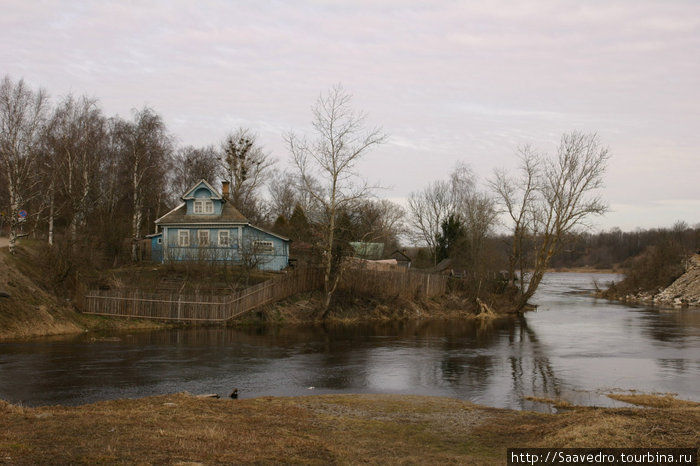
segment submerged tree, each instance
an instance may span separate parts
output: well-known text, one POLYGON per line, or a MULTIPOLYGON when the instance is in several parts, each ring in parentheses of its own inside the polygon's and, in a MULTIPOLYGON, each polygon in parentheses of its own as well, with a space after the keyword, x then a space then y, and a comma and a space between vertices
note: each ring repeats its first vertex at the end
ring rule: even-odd
POLYGON ((595 192, 603 186, 603 177, 610 154, 608 149, 600 145, 597 135, 572 132, 562 136, 557 155, 549 158, 540 156, 528 146, 520 150, 521 164, 519 177, 512 177, 503 171, 497 171, 491 184, 505 212, 511 220, 512 240, 509 261, 509 273, 513 279, 517 269, 521 277, 516 305, 519 312, 524 307, 537 289, 553 255, 561 250, 565 237, 578 227, 587 225, 585 220, 592 215, 603 215, 607 210, 607 205, 595 192))
POLYGON ((365 115, 354 111, 351 106, 351 95, 338 85, 320 95, 313 109, 314 118, 312 124, 316 133, 316 140, 309 141, 290 132, 286 139, 292 156, 299 173, 302 186, 323 209, 322 240, 320 247, 323 255, 325 300, 324 308, 327 314, 331 300, 341 277, 342 268, 337 256, 336 243, 337 224, 339 216, 351 203, 367 197, 370 189, 366 181, 361 178, 355 169, 358 162, 374 146, 383 142, 387 136, 378 128, 368 130, 364 129, 365 115))

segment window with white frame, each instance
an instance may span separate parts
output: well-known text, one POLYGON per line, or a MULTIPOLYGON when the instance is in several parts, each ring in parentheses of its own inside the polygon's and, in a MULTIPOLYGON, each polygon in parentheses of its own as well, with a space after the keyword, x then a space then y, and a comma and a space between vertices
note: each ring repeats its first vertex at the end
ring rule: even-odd
POLYGON ((208 247, 209 245, 209 230, 198 230, 198 245, 201 247, 208 247))
POLYGON ((178 246, 183 247, 189 247, 190 243, 190 234, 189 230, 178 230, 178 246))
POLYGON ((210 214, 214 213, 213 201, 209 200, 194 200, 194 214, 210 214))
POLYGON ((218 235, 218 243, 219 247, 229 247, 230 245, 230 232, 227 230, 219 230, 218 235))
POLYGON ((254 253, 274 253, 274 245, 272 241, 257 240, 253 242, 254 253))

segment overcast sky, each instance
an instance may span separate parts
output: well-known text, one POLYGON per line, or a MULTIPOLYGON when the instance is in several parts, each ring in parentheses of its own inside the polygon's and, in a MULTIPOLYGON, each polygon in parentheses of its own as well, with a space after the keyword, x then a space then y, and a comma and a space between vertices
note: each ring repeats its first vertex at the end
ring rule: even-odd
POLYGON ((368 155, 361 169, 369 180, 388 187, 378 195, 397 200, 439 178, 445 178, 459 160, 466 162, 484 179, 497 167, 515 167, 517 146, 527 143, 553 153, 562 133, 577 130, 596 133, 612 153, 603 193, 613 211, 596 221, 597 229, 671 226, 677 219, 700 224, 700 0, 687 0, 349 1, 64 1, 0 0, 0 73, 46 89, 55 100, 70 93, 98 98, 106 115, 129 117, 131 109, 148 105, 161 114, 181 145, 218 144, 230 130, 243 126, 256 132, 262 145, 286 168, 290 159, 282 137, 290 131, 304 132, 310 129, 311 107, 320 93, 339 82, 354 95, 353 107, 368 114, 368 125, 379 125, 391 137, 368 155))

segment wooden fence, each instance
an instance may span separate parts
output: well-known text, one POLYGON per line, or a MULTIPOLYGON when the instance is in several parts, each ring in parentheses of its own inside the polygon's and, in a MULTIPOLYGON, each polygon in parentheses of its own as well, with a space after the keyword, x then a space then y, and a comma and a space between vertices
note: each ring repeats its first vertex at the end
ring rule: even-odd
POLYGON ((322 286, 323 276, 321 271, 309 268, 295 271, 226 296, 207 294, 186 295, 174 293, 150 293, 137 290, 109 290, 103 291, 91 290, 85 295, 83 312, 87 314, 149 319, 197 322, 224 322, 265 304, 286 298, 297 293, 318 289, 322 286))
MULTIPOLYGON (((217 295, 208 293, 190 294, 145 292, 138 290, 89 290, 84 297, 83 313, 87 314, 135 318, 195 322, 222 322, 230 320, 263 305, 280 300, 298 293, 320 289, 323 285, 323 270, 316 268, 307 268, 294 271, 229 295, 217 295)), ((385 296, 402 296, 410 298, 417 296, 433 297, 445 294, 447 289, 447 276, 413 272, 389 272, 359 269, 347 269, 341 284, 340 289, 352 292, 385 296)))
POLYGON ((410 298, 418 296, 431 297, 444 295, 447 290, 448 277, 443 275, 431 274, 413 271, 405 272, 393 272, 351 268, 346 270, 340 285, 340 289, 351 292, 383 296, 399 296, 410 298))

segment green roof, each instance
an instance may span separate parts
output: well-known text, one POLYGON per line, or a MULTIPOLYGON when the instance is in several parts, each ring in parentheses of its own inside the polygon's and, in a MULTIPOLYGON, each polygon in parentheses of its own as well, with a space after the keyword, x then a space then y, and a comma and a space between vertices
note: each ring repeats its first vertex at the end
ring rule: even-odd
POLYGON ((355 257, 370 260, 378 260, 383 257, 384 249, 384 244, 382 243, 354 242, 350 242, 351 248, 352 246, 355 252, 355 257))

